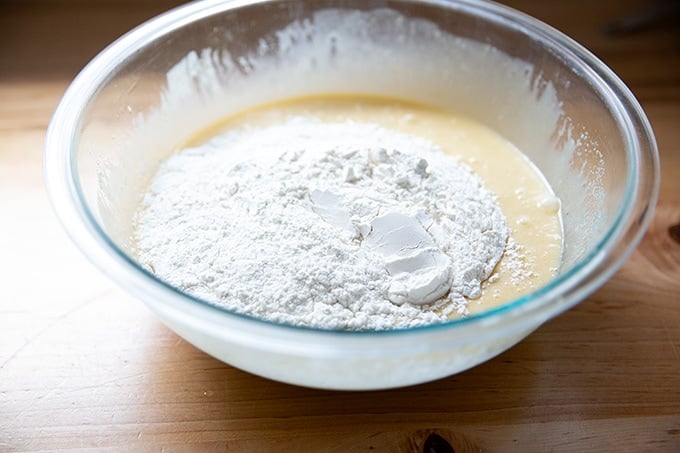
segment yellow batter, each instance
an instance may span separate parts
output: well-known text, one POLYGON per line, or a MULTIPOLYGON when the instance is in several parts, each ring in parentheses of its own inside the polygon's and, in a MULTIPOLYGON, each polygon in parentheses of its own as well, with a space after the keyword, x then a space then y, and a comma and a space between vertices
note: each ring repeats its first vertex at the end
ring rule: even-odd
POLYGON ((322 97, 299 98, 262 106, 230 117, 200 132, 186 146, 195 146, 227 130, 249 127, 261 127, 284 122, 291 117, 304 116, 331 122, 354 121, 373 124, 429 139, 441 147, 445 152, 459 157, 476 171, 488 188, 497 195, 499 204, 511 230, 510 236, 518 246, 519 252, 511 258, 503 256, 487 284, 483 286, 482 296, 468 303, 469 312, 473 314, 508 302, 543 285, 555 275, 559 266, 562 246, 562 231, 559 202, 538 170, 515 146, 484 125, 449 112, 417 104, 392 99, 361 96, 327 95, 322 97), (522 262, 521 273, 517 267, 518 260, 522 262))

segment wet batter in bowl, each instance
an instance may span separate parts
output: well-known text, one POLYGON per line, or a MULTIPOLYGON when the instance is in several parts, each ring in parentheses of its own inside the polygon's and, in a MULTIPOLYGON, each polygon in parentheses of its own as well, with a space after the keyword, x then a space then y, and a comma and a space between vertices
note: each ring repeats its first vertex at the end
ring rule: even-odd
POLYGON ((135 235, 139 262, 176 287, 223 307, 275 321, 325 328, 354 329, 384 329, 427 324, 496 307, 545 284, 558 271, 562 240, 558 201, 537 169, 509 142, 479 123, 434 108, 387 99, 366 97, 324 96, 271 104, 236 115, 204 131, 164 163, 150 185, 137 214, 135 235), (451 241, 460 229, 469 235, 451 241), (376 194, 389 194, 381 200, 376 194))

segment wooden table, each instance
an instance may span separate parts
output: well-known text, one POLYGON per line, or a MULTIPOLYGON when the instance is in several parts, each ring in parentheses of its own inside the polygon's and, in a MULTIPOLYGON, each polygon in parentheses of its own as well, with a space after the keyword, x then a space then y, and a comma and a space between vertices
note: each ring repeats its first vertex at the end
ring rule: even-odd
POLYGON ((661 194, 653 225, 637 251, 611 281, 580 305, 550 322, 510 351, 465 373, 425 385, 391 391, 347 393, 313 390, 276 383, 241 372, 200 352, 169 331, 143 305, 112 284, 77 251, 51 213, 42 180, 41 155, 44 132, 56 103, 76 71, 107 43, 132 26, 173 5, 173 1, 5 1, 0 4, 0 340, 0 451, 96 449, 121 450, 350 451, 423 451, 423 441, 433 432, 441 436, 438 451, 447 451, 444 440, 457 451, 680 451, 680 232, 673 239, 668 228, 680 222, 680 32, 668 12, 664 19, 638 31, 608 35, 601 32, 601 26, 612 19, 635 13, 658 2, 640 0, 576 1, 515 0, 510 4, 549 23, 583 43, 609 64, 638 95, 656 131, 662 157, 663 175, 661 194))

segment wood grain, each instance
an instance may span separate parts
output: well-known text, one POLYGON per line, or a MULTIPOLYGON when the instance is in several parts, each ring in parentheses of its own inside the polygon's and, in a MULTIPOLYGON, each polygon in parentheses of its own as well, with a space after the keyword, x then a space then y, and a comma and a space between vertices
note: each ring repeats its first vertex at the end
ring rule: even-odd
POLYGON ((0 291, 0 451, 76 450, 143 451, 423 451, 429 438, 430 451, 567 451, 680 451, 680 245, 669 233, 680 221, 680 32, 667 16, 644 29, 625 34, 607 35, 600 32, 602 25, 660 2, 638 0, 589 2, 520 0, 508 3, 557 27, 582 43, 612 67, 639 97, 655 129, 662 157, 662 189, 654 222, 637 251, 606 285, 577 307, 546 324, 522 343, 497 358, 460 375, 416 387, 380 392, 331 392, 293 387, 252 376, 206 356, 169 331, 139 302, 127 296, 85 260, 66 237, 50 211, 41 175, 41 147, 48 120, 70 79, 100 48, 137 23, 178 3, 170 1, 51 1, 4 1, 0 7, 0 291))

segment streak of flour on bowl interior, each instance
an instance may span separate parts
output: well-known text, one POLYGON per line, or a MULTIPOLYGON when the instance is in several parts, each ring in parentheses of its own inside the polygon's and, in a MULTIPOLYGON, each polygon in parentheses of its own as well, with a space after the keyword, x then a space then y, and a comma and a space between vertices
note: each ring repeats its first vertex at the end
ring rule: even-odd
POLYGON ((163 163, 145 195, 135 224, 139 261, 157 275, 182 290, 230 310, 278 322, 332 329, 376 330, 409 327, 445 321, 454 312, 465 314, 468 299, 476 299, 505 251, 516 279, 527 272, 495 197, 467 165, 446 154, 428 140, 370 124, 354 123, 324 123, 308 118, 293 118, 284 124, 227 132, 201 145, 178 152, 163 163))

